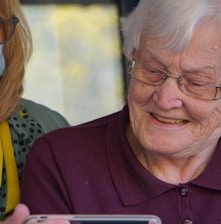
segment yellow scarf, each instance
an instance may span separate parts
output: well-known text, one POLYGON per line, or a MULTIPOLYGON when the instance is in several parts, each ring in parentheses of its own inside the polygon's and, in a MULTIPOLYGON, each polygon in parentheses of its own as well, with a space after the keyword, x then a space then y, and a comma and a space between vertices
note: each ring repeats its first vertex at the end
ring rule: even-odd
POLYGON ((5 120, 0 126, 0 182, 2 179, 3 159, 4 158, 5 165, 6 169, 7 187, 7 200, 5 214, 13 210, 15 206, 19 203, 20 197, 20 189, 18 176, 16 163, 14 153, 14 147, 13 149, 11 138, 10 131, 8 123, 5 120))

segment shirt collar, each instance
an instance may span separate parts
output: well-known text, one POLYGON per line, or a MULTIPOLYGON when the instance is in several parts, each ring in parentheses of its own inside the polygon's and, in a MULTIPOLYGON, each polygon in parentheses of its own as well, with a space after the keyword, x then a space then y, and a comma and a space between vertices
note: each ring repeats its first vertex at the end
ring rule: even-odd
POLYGON ((168 184, 161 181, 157 179, 148 172, 141 164, 134 155, 134 154, 126 138, 125 133, 125 128, 129 121, 129 115, 127 106, 125 106, 123 110, 119 115, 118 119, 113 120, 109 127, 108 134, 109 137, 108 142, 109 147, 108 152, 108 158, 113 181, 121 201, 125 206, 137 204, 142 203, 155 197, 174 187, 174 185, 168 184))
POLYGON ((212 189, 221 191, 221 165, 220 161, 221 155, 221 142, 219 141, 217 145, 217 147, 213 157, 211 161, 207 167, 197 178, 190 182, 192 183, 199 186, 212 189))

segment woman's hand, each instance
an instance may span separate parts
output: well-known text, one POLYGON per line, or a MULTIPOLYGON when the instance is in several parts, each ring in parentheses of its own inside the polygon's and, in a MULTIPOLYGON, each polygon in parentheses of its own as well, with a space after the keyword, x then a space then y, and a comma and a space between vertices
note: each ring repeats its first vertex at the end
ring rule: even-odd
POLYGON ((0 224, 23 224, 25 220, 30 214, 29 209, 24 204, 20 204, 18 205, 17 205, 13 213, 13 215, 12 215, 4 221, 0 222, 0 224))
MULTIPOLYGON (((28 207, 23 204, 18 204, 20 205, 17 205, 12 215, 4 221, 0 222, 0 224, 24 224, 26 219, 30 214, 28 207)), ((69 222, 65 220, 50 220, 43 222, 43 224, 69 224, 69 222)), ((40 223, 35 223, 38 224, 40 223)), ((32 224, 34 224, 33 222, 32 224)))

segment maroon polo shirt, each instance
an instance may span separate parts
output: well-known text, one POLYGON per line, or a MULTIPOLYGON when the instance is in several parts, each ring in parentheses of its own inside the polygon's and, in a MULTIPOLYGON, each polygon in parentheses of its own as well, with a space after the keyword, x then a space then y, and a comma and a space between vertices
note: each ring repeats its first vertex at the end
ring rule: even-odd
POLYGON ((209 165, 203 173, 193 181, 176 185, 166 183, 152 176, 140 163, 135 156, 125 136, 125 128, 129 121, 128 109, 126 105, 122 111, 94 121, 79 126, 66 128, 54 131, 41 137, 34 145, 29 154, 26 164, 22 186, 21 201, 29 206, 31 213, 66 213, 89 214, 154 214, 161 218, 163 223, 170 224, 182 223, 207 224, 221 223, 221 157, 220 144, 218 145, 214 157, 209 165))

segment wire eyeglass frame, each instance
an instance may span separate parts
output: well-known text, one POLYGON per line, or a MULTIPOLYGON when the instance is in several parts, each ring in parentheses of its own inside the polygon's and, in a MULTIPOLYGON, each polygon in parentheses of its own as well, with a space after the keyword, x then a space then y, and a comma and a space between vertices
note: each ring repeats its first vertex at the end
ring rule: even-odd
POLYGON ((12 25, 12 27, 9 34, 8 35, 3 41, 0 41, 0 44, 4 44, 8 42, 12 37, 15 31, 16 27, 19 22, 19 19, 15 16, 11 17, 13 18, 0 18, 0 29, 3 28, 3 32, 5 36, 8 31, 6 29, 8 28, 3 26, 7 26, 8 24, 12 25))
MULTIPOLYGON (((180 90, 186 95, 190 96, 197 99, 204 100, 219 100, 221 97, 221 86, 217 86, 214 82, 210 82, 202 81, 203 84, 203 82, 210 87, 211 87, 211 91, 210 92, 215 94, 211 94, 211 97, 206 97, 202 95, 192 94, 194 93, 189 92, 187 86, 187 82, 191 83, 191 81, 193 86, 194 84, 196 89, 201 87, 194 83, 195 80, 193 78, 192 80, 187 78, 183 75, 177 76, 171 74, 164 70, 151 66, 148 64, 144 62, 137 59, 132 58, 129 62, 128 65, 128 74, 133 78, 147 85, 157 86, 161 86, 165 81, 167 78, 171 78, 176 79, 180 90), (161 78, 156 81, 147 81, 140 78, 134 72, 136 64, 140 65, 143 68, 147 71, 152 74, 152 78, 156 79, 157 77, 161 78)), ((149 78, 150 79, 151 77, 148 77, 148 74, 145 74, 147 79, 149 78)), ((141 72, 143 71, 138 71, 141 72)))

